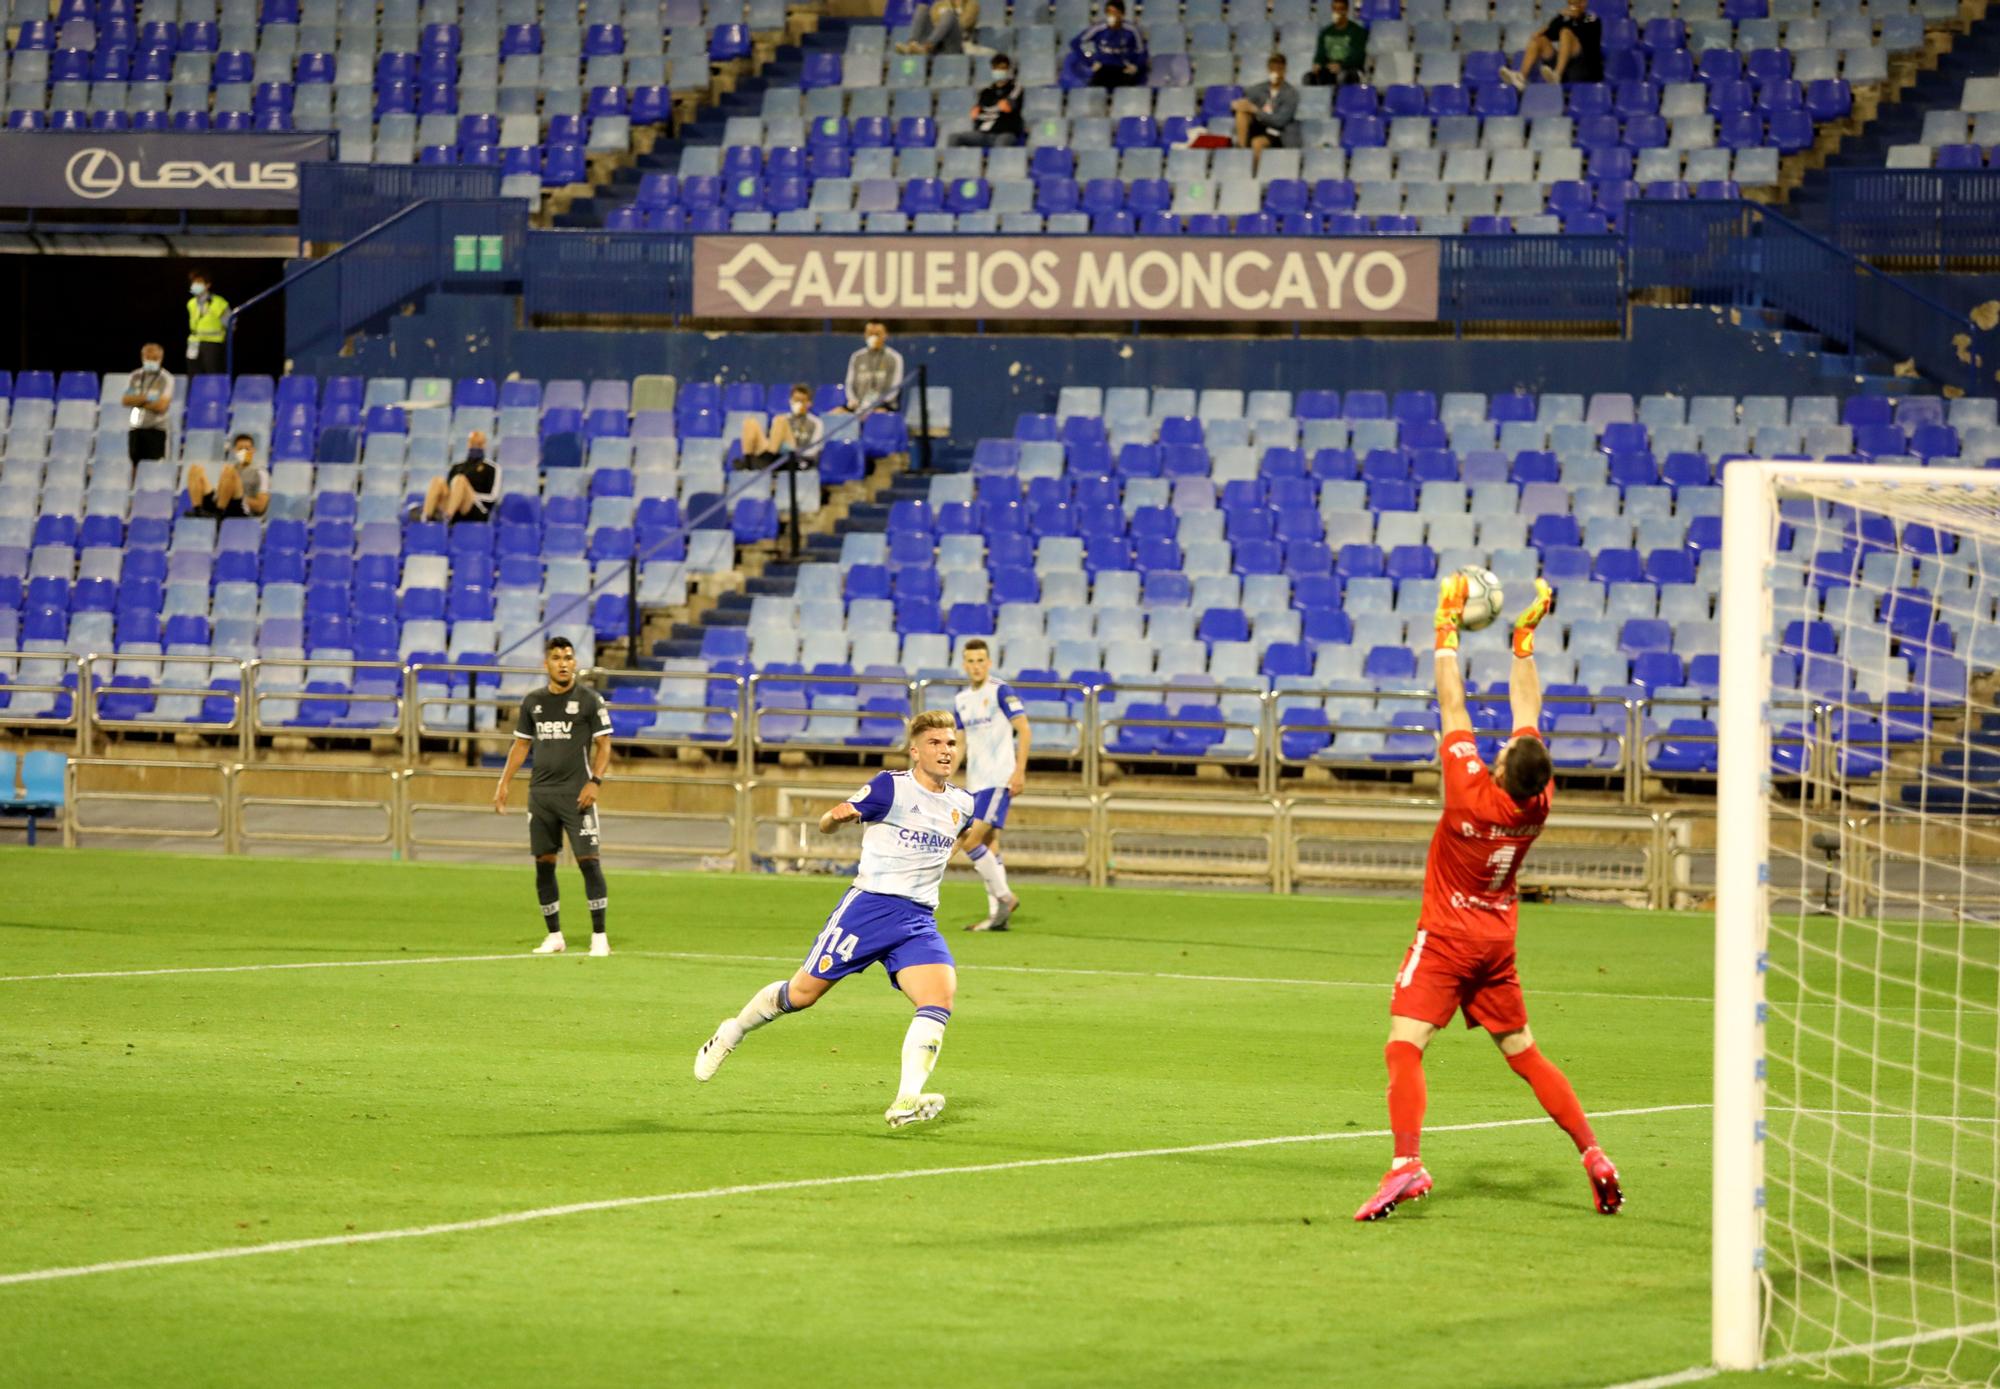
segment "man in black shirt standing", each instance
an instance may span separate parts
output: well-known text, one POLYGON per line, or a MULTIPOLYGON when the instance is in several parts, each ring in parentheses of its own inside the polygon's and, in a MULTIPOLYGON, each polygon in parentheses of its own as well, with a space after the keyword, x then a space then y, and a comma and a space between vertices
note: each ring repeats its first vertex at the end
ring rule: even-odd
POLYGON ((548 685, 523 699, 512 745, 493 797, 496 813, 506 813, 511 781, 532 748, 535 760, 529 795, 529 839, 536 866, 537 891, 548 934, 534 954, 560 954, 567 948, 560 926, 556 864, 563 837, 567 835, 585 883, 593 930, 590 955, 609 956, 605 919, 608 891, 599 858, 600 838, 597 798, 611 754, 611 717, 603 698, 577 682, 576 654, 569 638, 553 635, 544 647, 548 685))
POLYGON ((411 509, 411 519, 430 521, 441 519, 453 523, 462 521, 483 522, 489 520, 498 492, 498 469, 486 456, 487 437, 483 431, 475 429, 468 435, 466 456, 451 466, 445 476, 430 478, 423 503, 411 509))
POLYGON ((1544 81, 1559 83, 1594 83, 1603 81, 1602 26, 1598 17, 1588 12, 1586 0, 1566 0, 1566 9, 1529 42, 1518 70, 1502 68, 1500 77, 1517 90, 1524 90, 1532 74, 1538 73, 1544 81))
POLYGON ((1009 55, 1000 52, 992 57, 992 82, 981 90, 972 114, 973 130, 957 133, 951 141, 954 146, 987 147, 1009 147, 1020 143, 1027 132, 1022 114, 1023 91, 1013 72, 1009 55))

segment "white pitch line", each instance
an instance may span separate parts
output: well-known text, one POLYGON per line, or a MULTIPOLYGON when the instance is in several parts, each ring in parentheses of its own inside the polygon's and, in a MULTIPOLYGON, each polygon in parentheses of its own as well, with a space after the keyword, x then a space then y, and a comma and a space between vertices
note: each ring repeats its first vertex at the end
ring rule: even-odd
MULTIPOLYGON (((959 964, 961 970, 1039 975, 1119 978, 1150 980, 1373 990, 1389 987, 1385 979, 1349 980, 1246 976, 1112 969, 1021 966, 980 962, 959 964)), ((1536 997, 1567 997, 1702 1004, 1713 1002, 1706 996, 1543 989, 1538 988, 1532 991, 1536 997)), ((658 951, 629 953, 695 961, 735 961, 765 963, 793 963, 797 957, 740 954, 658 951)))
POLYGON ((1670 1389, 1674 1386, 1700 1382, 1716 1377, 1721 1372, 1713 1366, 1696 1366, 1681 1371, 1654 1376, 1639 1380, 1621 1382, 1605 1389, 1670 1389))
MULTIPOLYGON (((1797 1352, 1765 1361, 1758 1367, 1760 1371, 1823 1364, 1829 1361, 1876 1354, 1888 1350, 1909 1349, 1954 1339, 2000 1333, 2000 1320, 1980 1323, 1935 1329, 1877 1341, 1819 1351, 1797 1352)), ((1672 1386, 1706 1381, 1717 1377, 1723 1372, 1715 1366, 1695 1366, 1681 1371, 1609 1386, 1605 1389, 1668 1389, 1672 1386)))
POLYGON ((0 983, 237 973, 268 971, 411 965, 449 964, 533 958, 530 952, 521 951, 505 954, 491 954, 377 959, 263 963, 235 965, 172 967, 143 969, 64 972, 0 976, 0 983))
MULTIPOLYGON (((467 1220, 413 1227, 292 1240, 0 1274, 0 1286, 46 1282, 102 1274, 318 1249, 467 1233, 584 1214, 682 1202, 917 1179, 1087 1165, 1138 1159, 1197 1155, 1299 1144, 1340 1142, 1391 1137, 1388 1130, 1353 1131, 1268 1137, 1201 1144, 778 1181, 614 1198, 523 1210, 467 1220)), ((1547 1124, 1546 1116, 1433 1126, 1430 1133, 1476 1132, 1547 1124)), ((1635 1117, 1709 1109, 1707 1102, 1603 1111, 1594 1118, 1635 1117)))
MULTIPOLYGON (((189 974, 213 974, 348 967, 439 964, 536 958, 526 950, 513 953, 474 955, 178 967, 0 976, 0 984, 43 981, 150 977, 189 974)), ((1083 968, 1041 967, 975 963, 959 966, 972 971, 1055 976, 1121 978, 1165 981, 1372 990, 1388 987, 1382 979, 1358 981, 1083 968)), ((796 956, 668 951, 622 951, 626 956, 707 962, 796 963, 796 956)), ((1707 997, 1541 989, 1536 996, 1707 1004, 1707 997)))

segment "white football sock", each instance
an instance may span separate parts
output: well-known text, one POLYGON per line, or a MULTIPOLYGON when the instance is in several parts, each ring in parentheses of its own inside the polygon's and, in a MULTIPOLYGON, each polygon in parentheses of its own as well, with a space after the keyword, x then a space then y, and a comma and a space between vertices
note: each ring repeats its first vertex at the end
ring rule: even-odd
POLYGON ((775 981, 758 991, 744 1007, 734 1021, 741 1034, 746 1034, 771 1022, 783 1013, 791 1010, 780 1001, 789 981, 775 981))
POLYGON ((925 1083, 936 1063, 950 1013, 950 1009, 929 1006, 918 1009, 906 1033, 901 1052, 901 1072, 898 1098, 915 1096, 923 1092, 925 1083))
POLYGON ((996 899, 1009 894, 1004 866, 997 851, 989 847, 971 864, 987 888, 990 895, 996 899))

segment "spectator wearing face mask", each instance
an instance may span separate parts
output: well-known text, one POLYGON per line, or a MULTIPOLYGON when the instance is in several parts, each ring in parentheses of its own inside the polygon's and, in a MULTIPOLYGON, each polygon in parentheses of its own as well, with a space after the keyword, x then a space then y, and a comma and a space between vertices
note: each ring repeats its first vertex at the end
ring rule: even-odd
POLYGON ((1017 145, 1025 136, 1025 125, 1021 112, 1023 97, 1022 88, 1013 73, 1011 61, 1006 54, 997 54, 992 61, 992 82, 980 91, 972 115, 973 129, 956 134, 951 142, 956 146, 1003 147, 1017 145))
POLYGON ((871 320, 864 328, 864 347, 850 357, 844 385, 846 399, 840 409, 844 413, 880 410, 894 411, 900 408, 900 394, 904 377, 904 363, 901 354, 887 345, 888 337, 885 323, 871 320))
POLYGON ((214 291, 210 276, 205 270, 198 268, 189 272, 190 296, 187 303, 189 331, 186 355, 194 374, 222 374, 227 370, 226 359, 227 326, 230 307, 228 301, 214 291))
POLYGON ((1125 22, 1125 7, 1121 0, 1106 0, 1103 21, 1086 29, 1073 40, 1065 64, 1063 86, 1114 88, 1145 85, 1150 67, 1145 37, 1125 22))
POLYGON ((1268 62, 1267 82, 1251 86, 1233 105, 1237 145, 1255 151, 1253 161, 1260 162, 1263 149, 1288 143, 1296 127, 1299 95, 1297 88, 1286 81, 1287 62, 1282 54, 1272 54, 1268 62))
POLYGON ((789 400, 789 413, 773 417, 767 426, 754 417, 744 419, 742 439, 743 462, 747 466, 765 466, 789 452, 795 454, 801 463, 817 462, 824 440, 824 424, 812 410, 813 390, 809 384, 799 383, 792 387, 789 400))
POLYGON ((1305 80, 1305 84, 1318 86, 1356 84, 1363 82, 1367 63, 1368 27, 1350 19, 1348 0, 1332 0, 1330 23, 1322 28, 1317 37, 1313 65, 1305 80))
POLYGON ((205 468, 199 463, 190 464, 187 473, 187 489, 191 515, 215 518, 262 516, 268 507, 267 472, 256 460, 255 439, 247 433, 239 433, 232 439, 229 460, 222 465, 212 490, 205 468))
POLYGON ((913 16, 911 37, 897 46, 897 51, 906 54, 959 54, 976 33, 979 15, 979 0, 936 0, 932 5, 919 4, 913 16))
POLYGON ((449 523, 466 522, 487 522, 498 496, 498 470, 486 455, 487 435, 476 429, 469 432, 465 457, 450 467, 446 475, 432 478, 428 481, 424 502, 411 509, 411 518, 427 522, 441 519, 449 523))
POLYGON ((164 458, 166 453, 169 413, 173 401, 174 379, 164 366, 164 350, 158 342, 143 345, 141 366, 130 374, 121 404, 129 409, 128 455, 133 463, 164 458))

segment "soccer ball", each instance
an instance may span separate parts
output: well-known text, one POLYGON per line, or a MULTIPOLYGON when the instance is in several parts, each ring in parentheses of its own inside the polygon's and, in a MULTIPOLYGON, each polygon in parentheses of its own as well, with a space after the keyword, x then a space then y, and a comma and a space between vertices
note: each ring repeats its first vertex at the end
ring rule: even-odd
POLYGON ((1504 602, 1503 588, 1496 575, 1484 568, 1467 565, 1457 571, 1467 579, 1468 586, 1462 621, 1464 630, 1476 631, 1489 626, 1499 614, 1504 602))

